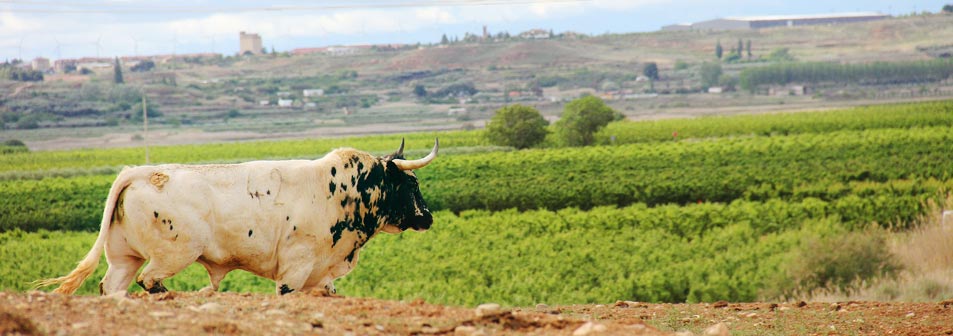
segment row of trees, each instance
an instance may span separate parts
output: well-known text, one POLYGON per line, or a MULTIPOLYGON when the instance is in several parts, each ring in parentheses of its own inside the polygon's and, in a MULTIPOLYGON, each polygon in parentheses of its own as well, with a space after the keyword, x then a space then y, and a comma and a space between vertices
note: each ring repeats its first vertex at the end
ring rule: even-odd
POLYGON ((737 43, 737 47, 732 47, 728 55, 724 55, 724 50, 721 44, 720 40, 716 42, 715 51, 715 56, 719 59, 728 62, 732 62, 737 61, 741 59, 743 54, 747 53, 747 58, 752 58, 751 45, 751 41, 750 39, 745 42, 742 41, 742 39, 738 39, 737 43))
POLYGON ((7 63, 0 64, 0 78, 2 78, 17 81, 43 81, 44 77, 42 72, 23 68, 18 66, 18 62, 11 63, 7 62, 7 63))
POLYGON ((835 83, 884 84, 913 83, 943 80, 953 75, 953 60, 940 59, 936 60, 904 62, 878 62, 866 64, 848 64, 817 62, 799 63, 782 63, 759 67, 747 68, 740 73, 739 79, 742 89, 753 90, 762 85, 784 85, 790 83, 835 83))
MULTIPOLYGON (((488 140, 495 145, 510 146, 521 149, 535 146, 541 143, 550 132, 547 128, 549 122, 544 119, 538 110, 532 107, 517 104, 504 107, 498 110, 486 127, 488 140)), ((572 101, 565 106, 561 119, 554 124, 555 134, 562 143, 569 146, 585 146, 593 144, 595 140, 595 133, 612 121, 624 117, 607 105, 600 98, 593 96, 585 96, 572 101)))

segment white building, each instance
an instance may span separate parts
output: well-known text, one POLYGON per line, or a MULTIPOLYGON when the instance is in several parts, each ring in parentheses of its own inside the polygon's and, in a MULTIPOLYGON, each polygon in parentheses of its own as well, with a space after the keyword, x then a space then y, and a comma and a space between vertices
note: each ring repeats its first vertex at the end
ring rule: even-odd
POLYGON ((324 90, 322 89, 306 89, 302 91, 302 95, 305 97, 312 97, 323 96, 324 94, 324 90))

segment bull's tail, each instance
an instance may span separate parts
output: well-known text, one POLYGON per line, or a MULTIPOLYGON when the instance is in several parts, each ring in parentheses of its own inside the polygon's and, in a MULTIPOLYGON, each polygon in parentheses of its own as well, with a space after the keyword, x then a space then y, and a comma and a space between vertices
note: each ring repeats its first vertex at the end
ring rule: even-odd
POLYGON ((73 294, 96 269, 100 261, 100 257, 104 249, 106 239, 121 192, 130 184, 134 176, 130 173, 131 169, 124 168, 112 185, 107 198, 102 220, 99 234, 92 248, 80 262, 77 267, 65 276, 54 278, 34 281, 34 289, 54 285, 60 285, 52 292, 62 294, 73 294))

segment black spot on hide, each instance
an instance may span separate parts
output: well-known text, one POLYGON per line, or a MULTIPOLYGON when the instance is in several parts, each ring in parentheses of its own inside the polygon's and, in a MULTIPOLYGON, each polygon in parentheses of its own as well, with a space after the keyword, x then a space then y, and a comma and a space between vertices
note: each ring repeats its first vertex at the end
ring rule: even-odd
POLYGON ((154 211, 154 217, 157 218, 158 218, 159 214, 158 215, 157 211, 154 211))
POLYGON ((249 230, 248 233, 248 237, 251 237, 253 233, 253 230, 249 230))
POLYGON ((336 167, 332 167, 331 169, 331 173, 332 177, 336 175, 336 167))
POLYGON ((286 221, 290 221, 290 216, 286 216, 286 221))
MULTIPOLYGON (((384 166, 380 163, 376 162, 363 173, 355 175, 352 179, 356 191, 360 193, 359 197, 355 199, 346 198, 341 201, 342 208, 345 208, 349 202, 354 202, 354 208, 352 213, 347 213, 334 224, 330 229, 332 236, 332 247, 342 238, 344 231, 358 232, 359 239, 356 245, 359 247, 376 232, 381 215, 375 212, 369 211, 362 215, 360 210, 373 208, 377 204, 371 201, 371 194, 376 190, 382 187, 385 171, 384 166)), ((353 251, 349 255, 349 259, 353 259, 353 251)), ((342 189, 346 189, 346 185, 341 185, 342 189)))
POLYGON ((334 194, 336 190, 336 185, 333 181, 329 183, 329 190, 331 194, 334 194))
POLYGON ((266 190, 266 194, 269 195, 270 195, 270 190, 266 190))

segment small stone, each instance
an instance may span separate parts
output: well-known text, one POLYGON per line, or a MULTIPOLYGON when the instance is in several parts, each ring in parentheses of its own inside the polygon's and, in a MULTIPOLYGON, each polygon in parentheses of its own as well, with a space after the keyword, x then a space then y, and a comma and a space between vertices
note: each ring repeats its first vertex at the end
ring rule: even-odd
POLYGON ((753 313, 749 313, 744 316, 747 318, 753 318, 757 316, 757 313, 755 313, 751 312, 753 313))
POLYGON ((599 304, 594 307, 595 308, 605 308, 605 305, 601 304, 599 304))
POLYGON ((541 304, 537 304, 535 308, 536 310, 537 311, 544 312, 549 310, 549 306, 545 304, 539 303, 541 304))
POLYGON ((204 312, 217 313, 222 311, 223 309, 222 305, 219 304, 214 302, 208 302, 198 307, 198 310, 204 312))
POLYGON ((910 312, 904 316, 908 317, 906 318, 911 318, 916 316, 917 315, 913 312, 910 312))
POLYGON ((383 331, 385 330, 384 326, 383 326, 379 324, 378 324, 374 326, 376 327, 374 328, 378 331, 384 332, 383 331))
POLYGON ((606 332, 607 328, 604 324, 595 323, 591 322, 587 322, 575 330, 572 335, 575 336, 589 335, 592 334, 606 332))
POLYGON ((707 336, 730 336, 730 333, 725 323, 718 323, 705 329, 702 335, 707 336))
POLYGON ((286 315, 288 314, 284 311, 279 309, 270 309, 265 312, 266 315, 286 315))
POLYGON ((728 306, 728 303, 725 301, 718 301, 711 305, 715 308, 724 308, 728 306))
POLYGON ((614 305, 615 307, 624 308, 628 308, 629 306, 628 304, 623 301, 619 300, 620 301, 616 301, 614 305))
POLYGON ((690 331, 680 331, 675 333, 676 336, 695 336, 695 334, 690 331))
POLYGON ((457 326, 454 330, 454 334, 457 335, 471 335, 477 331, 477 328, 473 326, 457 326))
POLYGON ((174 316, 174 313, 166 311, 154 311, 147 314, 149 315, 156 318, 161 318, 170 317, 174 316))
POLYGON ((82 329, 87 327, 92 323, 88 322, 78 322, 70 325, 71 328, 74 329, 82 329))
POLYGON ((800 301, 795 305, 799 308, 801 308, 807 306, 807 303, 804 301, 800 301))
POLYGON ((791 308, 786 306, 782 306, 777 309, 780 311, 786 311, 791 309, 791 308))
POLYGON ((137 301, 124 297, 118 300, 117 301, 117 306, 121 308, 127 308, 135 306, 139 304, 137 301))
POLYGON ((479 305, 475 310, 476 317, 481 317, 493 314, 499 311, 501 307, 499 304, 493 303, 487 303, 479 305))

